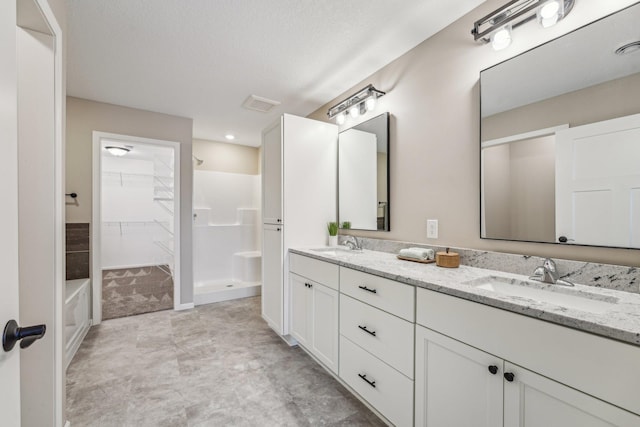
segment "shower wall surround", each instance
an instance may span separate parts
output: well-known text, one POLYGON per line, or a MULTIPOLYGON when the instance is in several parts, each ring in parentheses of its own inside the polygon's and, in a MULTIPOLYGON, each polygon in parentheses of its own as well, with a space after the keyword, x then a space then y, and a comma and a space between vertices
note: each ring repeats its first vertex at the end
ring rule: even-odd
MULTIPOLYGON (((574 283, 635 293, 640 293, 640 268, 617 265, 559 259, 554 258, 561 276, 574 283)), ((542 264, 542 258, 537 256, 522 255, 461 248, 451 248, 460 254, 460 263, 468 266, 524 275, 529 275, 533 273, 534 269, 542 264)), ((398 253, 400 249, 411 247, 418 247, 431 248, 437 251, 444 251, 445 247, 398 241, 367 238, 358 238, 364 249, 390 253, 398 253)), ((340 240, 342 243, 343 235, 340 240)))
POLYGON ((90 253, 89 234, 89 223, 66 223, 65 258, 66 256, 66 280, 81 279, 90 277, 89 268, 90 253))

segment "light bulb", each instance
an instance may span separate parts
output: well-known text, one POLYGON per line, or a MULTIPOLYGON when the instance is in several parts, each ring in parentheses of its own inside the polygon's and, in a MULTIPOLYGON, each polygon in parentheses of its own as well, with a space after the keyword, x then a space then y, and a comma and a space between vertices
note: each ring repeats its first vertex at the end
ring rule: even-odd
POLYGON ((504 49, 510 45, 512 40, 511 35, 511 26, 507 25, 494 33, 491 37, 491 43, 494 50, 498 51, 504 49))
POLYGON ((556 24, 560 18, 562 11, 561 4, 559 0, 550 0, 543 5, 538 9, 537 16, 539 24, 544 28, 550 27, 556 24))
POLYGON ((336 117, 336 121, 338 125, 341 125, 345 123, 345 121, 346 117, 344 112, 340 112, 336 117))
POLYGON ((375 95, 373 95, 366 99, 366 107, 367 111, 371 111, 375 108, 377 101, 375 95))
POLYGON ((352 106, 349 110, 349 114, 352 118, 356 118, 359 117, 360 113, 360 111, 359 104, 352 106))
POLYGON ((229 133, 225 135, 225 138, 228 140, 234 140, 235 138, 236 137, 232 134, 229 133))

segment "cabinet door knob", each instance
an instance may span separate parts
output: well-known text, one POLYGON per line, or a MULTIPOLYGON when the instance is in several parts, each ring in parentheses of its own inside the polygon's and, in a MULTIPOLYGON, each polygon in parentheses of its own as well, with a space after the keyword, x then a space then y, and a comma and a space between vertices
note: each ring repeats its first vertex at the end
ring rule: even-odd
POLYGON ((504 374, 504 378, 509 382, 513 382, 515 377, 515 375, 513 373, 509 372, 505 372, 504 374))
POLYGON ((490 373, 496 375, 498 371, 498 367, 495 365, 490 365, 488 368, 488 369, 490 373))

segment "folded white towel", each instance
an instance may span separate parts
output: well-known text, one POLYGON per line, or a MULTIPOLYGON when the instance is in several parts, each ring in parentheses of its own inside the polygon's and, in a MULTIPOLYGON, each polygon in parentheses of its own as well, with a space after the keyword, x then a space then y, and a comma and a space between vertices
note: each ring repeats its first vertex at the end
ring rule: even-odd
POLYGON ((409 248, 400 249, 399 255, 403 257, 421 260, 429 260, 434 258, 434 249, 429 249, 414 247, 409 248))

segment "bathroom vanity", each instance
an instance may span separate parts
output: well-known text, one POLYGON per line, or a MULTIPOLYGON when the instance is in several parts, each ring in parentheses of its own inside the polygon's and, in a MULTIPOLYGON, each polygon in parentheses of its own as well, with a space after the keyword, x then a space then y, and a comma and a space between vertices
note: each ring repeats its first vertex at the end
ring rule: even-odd
POLYGON ((291 327, 292 333, 303 348, 335 375, 357 396, 392 424, 400 426, 524 426, 528 427, 569 426, 639 426, 640 420, 640 294, 586 286, 565 287, 532 283, 525 276, 463 265, 456 270, 398 260, 393 253, 319 248, 315 250, 290 249, 291 327))

